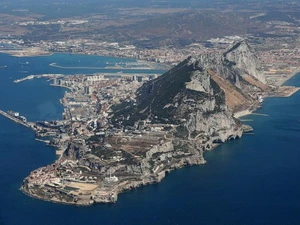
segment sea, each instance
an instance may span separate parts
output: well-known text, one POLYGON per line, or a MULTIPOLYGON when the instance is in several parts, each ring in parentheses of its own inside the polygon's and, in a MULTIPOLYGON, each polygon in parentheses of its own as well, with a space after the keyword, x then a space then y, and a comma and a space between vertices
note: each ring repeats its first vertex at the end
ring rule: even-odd
MULTIPOLYGON (((34 169, 52 163, 56 158, 55 149, 44 144, 36 141, 34 132, 29 129, 0 116, 0 225, 145 225, 259 225, 295 225, 300 223, 300 149, 299 145, 300 137, 300 91, 289 98, 266 98, 262 106, 255 115, 251 115, 241 118, 254 128, 254 134, 244 135, 241 139, 230 141, 219 146, 213 150, 205 153, 206 165, 192 166, 176 170, 167 175, 161 183, 138 188, 119 195, 118 203, 112 204, 100 204, 88 207, 82 207, 56 204, 31 198, 22 193, 19 189, 24 178, 34 169)), ((56 54, 48 56, 24 57, 15 57, 0 53, 0 65, 8 65, 7 69, 0 69, 0 109, 5 111, 10 110, 16 111, 25 116, 31 121, 60 119, 63 109, 59 101, 67 90, 59 87, 54 87, 45 79, 38 79, 28 80, 21 83, 13 83, 13 80, 33 74, 58 73, 67 74, 86 74, 107 71, 103 68, 109 63, 124 61, 131 62, 135 60, 109 57, 62 54, 56 54), (51 62, 66 67, 104 67, 98 71, 83 69, 67 69, 50 67, 51 62)), ((300 73, 287 82, 292 85, 300 86, 300 73)), ((148 74, 154 71, 143 71, 148 74)), ((109 72, 119 72, 113 70, 109 72)))

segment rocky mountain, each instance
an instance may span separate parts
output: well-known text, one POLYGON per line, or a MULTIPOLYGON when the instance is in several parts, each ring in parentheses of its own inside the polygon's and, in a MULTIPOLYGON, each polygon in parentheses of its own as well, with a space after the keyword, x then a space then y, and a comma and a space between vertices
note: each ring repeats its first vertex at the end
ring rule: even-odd
POLYGON ((204 164, 203 152, 213 147, 215 143, 222 143, 228 140, 241 137, 246 128, 238 119, 234 118, 232 113, 258 106, 257 95, 266 88, 264 76, 261 72, 254 52, 245 40, 236 43, 222 54, 208 54, 195 57, 189 57, 167 72, 156 79, 147 82, 136 91, 136 101, 124 102, 113 109, 112 122, 117 126, 130 130, 140 130, 138 134, 144 137, 138 142, 134 141, 135 136, 130 137, 130 141, 124 141, 121 145, 115 138, 110 143, 113 148, 143 153, 140 165, 141 174, 154 176, 156 180, 160 180, 164 173, 185 165, 204 164), (155 144, 147 144, 151 139, 151 133, 155 135, 162 135, 155 144), (153 133, 154 128, 164 129, 153 133), (134 125, 135 129, 129 128, 134 125))
POLYGON ((222 62, 225 67, 228 62, 232 64, 231 67, 233 70, 237 70, 239 74, 237 76, 239 75, 243 77, 243 76, 248 75, 252 76, 259 81, 264 84, 266 84, 265 76, 264 75, 261 69, 261 67, 258 59, 254 51, 251 47, 246 40, 244 40, 234 44, 233 46, 222 55, 222 62))
POLYGON ((259 60, 254 51, 246 40, 242 40, 235 43, 222 54, 208 54, 200 55, 193 59, 193 63, 201 66, 209 70, 211 76, 225 92, 227 106, 234 112, 240 111, 251 107, 262 92, 268 89, 266 82, 265 77, 260 65, 259 60))
POLYGON ((189 57, 167 72, 158 78, 145 83, 142 87, 137 90, 136 102, 124 103, 115 108, 112 119, 115 124, 132 126, 140 121, 149 121, 153 123, 172 124, 177 126, 175 135, 186 140, 200 141, 201 144, 208 140, 209 145, 215 142, 223 142, 229 139, 241 136, 243 128, 241 123, 233 117, 233 113, 245 110, 254 109, 259 105, 258 98, 268 87, 267 87, 264 75, 260 68, 257 56, 246 40, 243 40, 235 43, 222 54, 210 54, 200 55, 196 57, 189 57))
POLYGON ((51 165, 37 169, 24 179, 21 189, 27 194, 33 197, 45 200, 67 204, 88 205, 101 202, 116 202, 119 193, 141 186, 161 181, 169 171, 189 165, 197 165, 205 163, 203 152, 212 148, 218 143, 241 137, 246 128, 239 120, 233 117, 233 110, 247 109, 255 106, 256 100, 251 90, 260 91, 264 86, 264 78, 259 72, 254 54, 246 42, 238 42, 222 54, 205 55, 188 58, 158 78, 144 84, 136 91, 136 100, 131 102, 124 102, 112 108, 111 123, 105 131, 79 142, 71 140, 59 159, 51 165))
POLYGON ((257 106, 257 98, 267 87, 264 75, 260 68, 258 59, 254 51, 249 45, 247 41, 243 40, 233 44, 228 50, 221 54, 206 54, 195 57, 189 57, 175 67, 156 79, 145 83, 141 88, 137 90, 137 97, 136 102, 131 105, 126 104, 116 109, 114 118, 125 118, 131 123, 141 119, 148 119, 161 122, 172 122, 179 123, 180 121, 189 120, 193 114, 207 115, 216 114, 221 112, 229 115, 232 112, 236 112, 257 106))

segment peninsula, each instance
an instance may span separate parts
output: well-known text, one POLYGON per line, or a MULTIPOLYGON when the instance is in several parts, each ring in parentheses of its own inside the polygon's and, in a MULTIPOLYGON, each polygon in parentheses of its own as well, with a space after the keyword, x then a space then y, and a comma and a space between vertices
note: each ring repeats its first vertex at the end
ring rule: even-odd
MULTIPOLYGON (((27 123, 36 133, 38 139, 49 141, 49 145, 56 146, 59 157, 53 164, 34 170, 24 179, 21 189, 24 193, 35 198, 59 203, 81 205, 91 205, 97 203, 116 202, 119 193, 144 185, 160 182, 169 171, 189 165, 198 165, 206 163, 202 152, 212 149, 216 145, 242 136, 243 132, 251 132, 251 127, 242 124, 237 117, 241 113, 256 110, 260 105, 264 97, 273 94, 282 94, 278 88, 268 85, 255 52, 246 40, 236 42, 222 53, 209 53, 187 58, 161 76, 151 75, 146 76, 136 75, 131 76, 109 77, 97 74, 69 76, 55 75, 49 76, 53 81, 53 85, 70 88, 61 101, 65 108, 62 121, 41 121, 33 123, 27 123)), ((294 90, 286 88, 284 93, 294 90)))

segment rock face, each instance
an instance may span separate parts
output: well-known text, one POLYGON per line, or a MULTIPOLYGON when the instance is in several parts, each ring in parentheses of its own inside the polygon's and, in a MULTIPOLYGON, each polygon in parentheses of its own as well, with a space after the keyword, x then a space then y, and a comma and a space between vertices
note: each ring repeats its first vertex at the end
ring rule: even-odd
POLYGON ((235 43, 222 54, 205 54, 189 59, 189 63, 193 64, 193 68, 204 68, 209 70, 212 79, 218 83, 225 93, 226 103, 231 111, 236 112, 247 109, 251 106, 256 104, 255 102, 263 92, 268 89, 263 71, 262 70, 258 58, 253 50, 246 40, 235 43))
MULTIPOLYGON (((195 149, 194 156, 202 156, 203 151, 211 148, 214 143, 221 143, 241 136, 243 132, 243 126, 240 121, 234 118, 232 112, 234 112, 246 109, 257 104, 257 95, 264 86, 265 80, 257 65, 257 58, 251 48, 246 41, 242 41, 235 44, 222 54, 207 54, 188 58, 161 76, 154 80, 148 82, 138 89, 136 102, 131 105, 127 105, 115 112, 113 120, 124 125, 132 125, 138 121, 148 120, 152 123, 172 124, 177 127, 174 132, 175 137, 172 143, 175 151, 183 151, 187 149, 195 149)), ((147 155, 151 153, 150 150, 147 155)))
POLYGON ((126 113, 123 114, 117 113, 117 115, 122 117, 131 118, 132 122, 141 119, 146 119, 163 121, 176 122, 183 120, 188 120, 195 117, 199 118, 203 115, 204 117, 212 114, 229 115, 227 108, 233 112, 244 110, 252 106, 257 104, 257 100, 264 88, 267 88, 264 75, 261 71, 257 57, 247 41, 243 40, 235 44, 222 54, 206 54, 188 58, 166 73, 154 80, 145 83, 137 92, 137 100, 135 105, 131 107, 126 106, 126 113))
MULTIPOLYGON (((196 150, 192 153, 194 156, 201 157, 203 151, 211 148, 214 143, 221 143, 241 136, 245 127, 238 120, 234 118, 232 113, 258 106, 257 96, 266 88, 264 74, 261 72, 257 57, 247 41, 241 41, 236 43, 222 54, 206 54, 188 58, 161 76, 154 80, 148 82, 138 89, 136 101, 131 105, 125 105, 118 110, 114 112, 113 120, 126 126, 135 124, 139 121, 150 121, 154 123, 169 124, 177 126, 173 133, 175 137, 172 142, 174 151, 185 151, 187 148, 190 154, 192 149, 196 150)), ((150 150, 146 155, 153 154, 150 150)))
POLYGON ((265 77, 263 73, 258 59, 254 51, 248 43, 244 40, 245 41, 238 42, 233 45, 229 50, 224 53, 222 57, 222 61, 225 62, 230 61, 228 62, 233 63, 233 69, 238 70, 240 76, 248 75, 252 76, 265 85, 266 83, 265 77))
POLYGON ((239 87, 238 81, 245 76, 250 76, 256 79, 263 84, 266 84, 265 76, 262 70, 258 59, 254 51, 247 41, 243 40, 235 43, 226 51, 222 54, 206 54, 200 55, 190 61, 197 66, 201 66, 207 69, 210 69, 217 73, 220 76, 226 79, 228 79, 239 87))

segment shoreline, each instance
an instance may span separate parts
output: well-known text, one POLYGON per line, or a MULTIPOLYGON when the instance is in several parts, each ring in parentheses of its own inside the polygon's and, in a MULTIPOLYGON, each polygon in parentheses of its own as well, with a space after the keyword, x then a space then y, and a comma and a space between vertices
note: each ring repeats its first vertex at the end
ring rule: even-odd
POLYGON ((287 78, 286 79, 282 84, 282 85, 289 80, 295 76, 299 73, 300 73, 300 67, 296 68, 292 73, 291 76, 290 76, 287 78))
POLYGON ((248 109, 246 110, 244 110, 234 113, 233 116, 235 118, 241 119, 239 118, 247 115, 251 115, 254 111, 252 111, 248 109))
MULTIPOLYGON (((189 156, 183 157, 178 161, 173 162, 169 168, 159 169, 159 166, 155 167, 149 176, 141 175, 141 177, 137 177, 133 180, 129 178, 123 177, 117 183, 105 184, 104 179, 97 183, 97 192, 103 192, 105 193, 99 196, 95 194, 73 193, 73 191, 69 192, 63 191, 69 186, 68 182, 63 187, 52 186, 51 183, 42 185, 36 188, 34 181, 30 180, 29 176, 24 179, 22 186, 20 190, 29 196, 42 200, 57 203, 80 206, 89 206, 101 203, 116 203, 119 195, 126 191, 129 191, 139 187, 149 185, 155 183, 159 183, 167 174, 176 169, 188 166, 205 164, 204 153, 209 150, 210 151, 215 149, 217 145, 212 144, 210 148, 205 150, 199 155, 197 154, 189 156), (47 193, 52 193, 51 198, 47 197, 47 193)), ((250 114, 257 110, 257 108, 251 110, 249 109, 236 113, 234 117, 238 118, 250 114)), ((52 164, 48 165, 47 167, 58 167, 56 165, 61 165, 61 161, 57 160, 52 164)), ((34 171, 39 171, 45 169, 45 167, 32 171, 32 173, 40 173, 34 171)), ((46 176, 37 179, 47 180, 46 176)), ((46 169, 43 173, 50 175, 49 174, 46 169)), ((210 142, 213 143, 211 138, 210 142)))
POLYGON ((159 70, 159 68, 149 68, 151 67, 145 68, 147 67, 143 68, 137 68, 131 67, 133 68, 122 68, 124 67, 119 68, 115 68, 111 67, 113 68, 101 67, 75 67, 61 66, 56 63, 50 63, 49 66, 62 69, 71 69, 88 70, 127 70, 125 71, 131 70, 135 70, 137 71, 142 70, 140 71, 147 70, 159 70))
POLYGON ((142 60, 130 57, 122 57, 111 54, 103 55, 94 54, 82 53, 57 52, 55 52, 43 51, 43 50, 30 53, 30 54, 25 50, 0 50, 0 53, 20 58, 27 57, 36 57, 51 56, 57 54, 81 55, 86 56, 110 57, 112 58, 125 59, 136 60, 136 62, 140 61, 141 62, 145 62, 145 64, 154 64, 152 65, 158 64, 158 66, 154 68, 149 67, 149 68, 116 68, 96 67, 67 67, 61 66, 56 63, 50 63, 49 66, 62 69, 80 69, 101 70, 105 70, 109 69, 120 70, 150 70, 148 71, 155 70, 167 70, 171 68, 172 67, 168 64, 161 63, 157 63, 147 60, 142 60))
MULTIPOLYGON (((43 196, 45 192, 31 192, 35 191, 34 182, 29 185, 31 186, 26 186, 26 182, 30 183, 28 179, 29 176, 25 178, 21 187, 20 190, 29 196, 34 198, 52 202, 57 203, 72 205, 83 206, 89 206, 98 203, 112 203, 117 201, 117 196, 125 191, 129 191, 138 187, 160 182, 167 174, 175 169, 181 168, 187 166, 204 164, 205 160, 203 157, 203 152, 209 150, 213 150, 218 145, 211 145, 211 147, 202 151, 202 155, 194 155, 183 157, 178 161, 172 164, 170 168, 164 169, 160 168, 160 166, 154 167, 153 172, 150 177, 144 177, 139 180, 134 180, 128 179, 113 186, 113 188, 108 191, 105 196, 99 197, 97 200, 93 199, 91 195, 86 196, 89 198, 84 197, 78 202, 60 200, 61 196, 60 189, 58 189, 52 193, 56 193, 56 196, 50 199, 43 196), (40 195, 35 193, 44 193, 40 195)), ((251 110, 249 109, 235 113, 234 117, 237 118, 251 114, 258 109, 257 108, 251 110)), ((41 190, 40 188, 39 191, 52 191, 47 187, 41 186, 41 190)), ((53 163, 48 166, 59 164, 62 163, 57 160, 53 163)), ((299 88, 285 97, 288 97, 300 89, 299 88)), ((39 168, 31 172, 34 172, 42 168, 39 168)), ((297 74, 296 71, 293 76, 290 76, 290 78, 297 74)), ((63 87, 59 85, 55 85, 55 86, 63 87)), ((61 189, 64 190, 65 186, 61 189)), ((100 182, 99 185, 103 185, 100 182)), ((47 171, 44 172, 47 173, 47 171)))
MULTIPOLYGON (((281 78, 279 82, 277 82, 277 86, 279 87, 282 86, 289 80, 299 73, 300 73, 300 67, 298 67, 286 77, 282 79, 281 78)), ((281 75, 276 75, 279 76, 281 75)))
POLYGON ((43 50, 39 51, 32 52, 26 51, 28 49, 24 49, 22 50, 0 50, 0 53, 5 54, 16 57, 20 58, 27 57, 33 57, 46 56, 50 56, 57 53, 54 52, 44 51, 43 50))
MULTIPOLYGON (((277 88, 278 92, 279 90, 280 92, 271 93, 267 93, 267 96, 266 94, 265 98, 276 97, 290 97, 300 90, 300 87, 292 86, 284 86, 284 83, 291 79, 298 74, 300 74, 300 67, 296 69, 290 74, 290 76, 283 81, 281 83, 277 88)), ((257 109, 252 110, 248 109, 234 113, 233 115, 234 117, 239 119, 241 117, 253 114, 257 109)), ((263 104, 264 103, 260 104, 263 105, 263 104)))
MULTIPOLYGON (((118 199, 119 194, 131 191, 137 188, 153 184, 157 184, 161 182, 169 173, 175 170, 190 166, 196 166, 203 165, 207 162, 202 158, 192 159, 196 157, 192 157, 183 159, 176 164, 174 164, 172 168, 161 171, 154 176, 153 175, 144 180, 136 181, 124 181, 119 183, 115 185, 111 192, 107 195, 100 198, 102 199, 91 199, 89 194, 87 198, 77 202, 72 201, 68 201, 55 198, 56 199, 50 199, 36 194, 29 191, 30 189, 26 186, 24 186, 24 180, 22 185, 19 190, 23 192, 24 194, 28 196, 36 199, 54 203, 57 204, 57 203, 67 205, 73 205, 81 207, 85 207, 90 206, 97 204, 104 204, 102 203, 109 204, 116 203, 118 199)), ((212 151, 219 145, 215 144, 212 148, 206 151, 212 151)))

